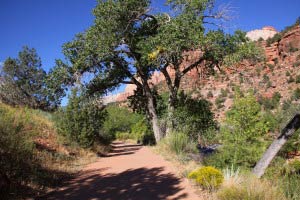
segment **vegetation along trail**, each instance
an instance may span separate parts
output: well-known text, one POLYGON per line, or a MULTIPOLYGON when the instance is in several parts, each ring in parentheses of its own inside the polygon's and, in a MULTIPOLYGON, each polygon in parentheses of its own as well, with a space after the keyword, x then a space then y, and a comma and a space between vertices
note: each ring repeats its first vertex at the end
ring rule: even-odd
POLYGON ((55 200, 61 199, 84 200, 108 200, 121 199, 132 200, 149 199, 153 200, 158 199, 198 199, 192 188, 188 186, 188 181, 175 175, 175 170, 170 163, 166 161, 161 157, 151 152, 149 148, 138 145, 120 142, 114 142, 112 145, 113 148, 110 154, 94 163, 88 166, 75 178, 56 191, 50 193, 45 196, 41 197, 41 199, 55 200))

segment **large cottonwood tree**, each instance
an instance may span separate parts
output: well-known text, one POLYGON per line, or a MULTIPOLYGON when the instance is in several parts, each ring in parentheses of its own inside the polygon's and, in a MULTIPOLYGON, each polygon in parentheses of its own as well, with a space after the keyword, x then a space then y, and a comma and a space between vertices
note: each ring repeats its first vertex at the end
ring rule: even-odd
MULTIPOLYGON (((214 12, 214 0, 169 0, 165 2, 169 7, 168 12, 153 12, 150 0, 100 0, 93 12, 95 16, 94 24, 86 31, 77 35, 74 40, 65 44, 63 48, 65 54, 71 65, 71 69, 77 76, 88 72, 95 75, 86 85, 90 94, 102 93, 104 91, 112 90, 122 84, 134 84, 146 101, 146 110, 151 122, 156 141, 160 140, 163 136, 159 128, 157 112, 155 106, 156 97, 149 82, 153 73, 158 70, 163 73, 170 93, 168 110, 170 119, 175 107, 181 80, 188 72, 197 67, 202 66, 211 68, 218 67, 226 60, 239 60, 248 57, 250 51, 244 50, 255 47, 248 44, 244 34, 237 32, 234 36, 226 34, 219 30, 209 31, 205 29, 206 24, 215 24, 217 20, 225 17, 225 11, 214 12), (198 57, 186 66, 181 67, 185 59, 183 52, 195 50, 201 52, 198 57), (175 72, 175 77, 170 76, 171 67, 175 72)), ((172 127, 172 123, 168 123, 169 127, 172 127)))

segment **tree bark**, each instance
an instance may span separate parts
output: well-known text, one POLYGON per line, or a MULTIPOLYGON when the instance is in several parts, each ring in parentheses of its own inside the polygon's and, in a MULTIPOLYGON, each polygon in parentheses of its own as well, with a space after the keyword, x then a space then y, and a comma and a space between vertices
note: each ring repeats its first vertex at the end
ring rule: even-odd
POLYGON ((288 138, 292 136, 297 129, 299 129, 300 125, 300 114, 296 114, 289 122, 286 126, 281 132, 281 135, 276 139, 273 142, 256 165, 252 172, 259 178, 263 175, 266 169, 269 165, 273 159, 285 143, 287 142, 288 138))

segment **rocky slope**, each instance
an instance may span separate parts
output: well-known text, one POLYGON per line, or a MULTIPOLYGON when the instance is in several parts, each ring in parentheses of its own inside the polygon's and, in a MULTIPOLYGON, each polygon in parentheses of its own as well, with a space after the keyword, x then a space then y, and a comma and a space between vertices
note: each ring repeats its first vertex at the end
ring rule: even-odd
MULTIPOLYGON (((258 38, 267 39, 274 36, 277 32, 273 27, 264 27, 263 29, 251 31, 247 34, 250 39, 254 41, 264 49, 266 60, 263 62, 254 64, 246 61, 240 63, 236 66, 224 69, 223 72, 218 72, 213 76, 205 76, 204 71, 193 70, 182 80, 181 89, 190 92, 195 97, 204 97, 213 103, 213 108, 216 114, 217 119, 222 119, 226 110, 230 108, 233 101, 234 91, 237 87, 244 91, 252 89, 258 98, 271 98, 277 91, 283 97, 279 100, 282 104, 285 100, 289 100, 296 88, 300 87, 300 26, 298 25, 286 32, 281 36, 280 40, 272 43, 266 41, 258 38)), ((116 95, 105 98, 105 102, 124 101, 133 93, 134 87, 129 85, 124 92, 116 95)), ((166 87, 164 83, 164 76, 156 71, 153 76, 151 81, 154 85, 158 85, 159 91, 165 91, 166 87)), ((195 59, 200 52, 188 52, 188 60, 195 59)))

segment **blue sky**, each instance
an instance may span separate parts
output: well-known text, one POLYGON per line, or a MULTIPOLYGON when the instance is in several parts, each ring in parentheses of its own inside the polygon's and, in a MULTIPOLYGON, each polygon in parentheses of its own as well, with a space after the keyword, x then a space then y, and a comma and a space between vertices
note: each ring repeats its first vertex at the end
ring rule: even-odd
MULTIPOLYGON (((93 16, 91 12, 97 3, 97 0, 0 0, 0 63, 4 61, 7 57, 16 57, 18 52, 25 45, 36 48, 37 51, 42 60, 43 66, 47 71, 54 66, 55 59, 64 58, 61 49, 62 44, 72 39, 76 33, 82 32, 90 26, 93 22, 93 16)), ((233 0, 229 1, 225 0, 217 0, 217 5, 228 4, 232 7, 234 18, 226 25, 229 27, 226 31, 232 32, 236 29, 241 29, 245 31, 260 28, 266 25, 274 26, 277 30, 281 30, 286 26, 292 24, 300 14, 300 0, 233 0)), ((159 11, 164 9, 163 6, 164 1, 158 0, 154 0, 153 6, 154 10, 159 11)))

